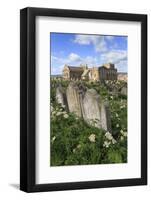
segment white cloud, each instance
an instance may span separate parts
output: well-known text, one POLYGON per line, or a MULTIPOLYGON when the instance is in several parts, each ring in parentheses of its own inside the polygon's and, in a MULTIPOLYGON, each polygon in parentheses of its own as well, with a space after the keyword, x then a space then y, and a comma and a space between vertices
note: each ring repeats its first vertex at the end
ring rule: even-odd
MULTIPOLYGON (((107 51, 107 44, 105 40, 105 37, 104 36, 94 35, 93 36, 89 35, 76 35, 75 38, 74 42, 82 45, 88 45, 92 44, 94 47, 97 53, 98 52, 103 52, 107 51)), ((111 40, 111 37, 110 38, 111 40)))
POLYGON ((128 64, 127 60, 123 60, 119 62, 116 66, 119 72, 127 72, 127 68, 128 64))
POLYGON ((96 65, 97 65, 97 58, 95 57, 90 56, 82 57, 77 54, 73 53, 70 53, 68 57, 65 59, 63 60, 67 62, 64 63, 69 64, 77 66, 76 65, 84 64, 88 64, 89 66, 96 65))
POLYGON ((116 64, 122 61, 128 60, 127 59, 127 51, 125 50, 114 50, 107 52, 101 55, 101 59, 103 62, 110 63, 108 62, 116 64))
POLYGON ((68 57, 69 62, 80 62, 81 60, 80 56, 74 53, 70 53, 68 57))

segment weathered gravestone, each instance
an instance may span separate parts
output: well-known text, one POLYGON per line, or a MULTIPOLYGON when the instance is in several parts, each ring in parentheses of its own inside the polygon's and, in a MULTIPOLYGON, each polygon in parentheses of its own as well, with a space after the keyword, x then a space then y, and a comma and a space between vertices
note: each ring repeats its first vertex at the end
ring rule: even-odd
POLYGON ((108 102, 102 102, 101 105, 101 125, 104 130, 107 130, 111 132, 111 115, 108 102))
POLYGON ((105 130, 109 130, 110 132, 111 128, 110 115, 108 105, 103 102, 100 97, 94 89, 90 89, 85 93, 81 106, 82 110, 82 114, 84 119, 86 122, 99 128, 101 128, 105 130))
POLYGON ((121 88, 121 94, 123 95, 127 95, 127 87, 125 86, 121 88))
POLYGON ((65 92, 64 92, 62 87, 61 86, 60 84, 58 87, 57 85, 56 92, 56 97, 57 103, 61 104, 62 106, 67 108, 67 104, 65 92))
POLYGON ((82 117, 81 107, 80 96, 80 92, 78 87, 75 83, 71 82, 68 86, 66 92, 67 100, 69 111, 75 113, 78 117, 82 117))

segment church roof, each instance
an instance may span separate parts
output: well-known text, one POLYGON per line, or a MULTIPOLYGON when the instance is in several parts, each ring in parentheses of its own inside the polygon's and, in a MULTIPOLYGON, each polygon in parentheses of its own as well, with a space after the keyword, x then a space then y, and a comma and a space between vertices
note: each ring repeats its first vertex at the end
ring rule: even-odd
POLYGON ((68 67, 70 71, 80 72, 83 72, 84 71, 82 67, 69 66, 68 67))

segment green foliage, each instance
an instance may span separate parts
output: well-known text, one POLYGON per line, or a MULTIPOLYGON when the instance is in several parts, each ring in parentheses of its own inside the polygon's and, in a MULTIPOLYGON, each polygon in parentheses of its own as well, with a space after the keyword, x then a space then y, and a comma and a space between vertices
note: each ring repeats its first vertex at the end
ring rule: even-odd
MULTIPOLYGON (((51 105, 53 109, 51 111, 51 136, 50 140, 51 146, 50 166, 75 165, 98 164, 121 163, 127 163, 127 96, 112 94, 109 91, 104 85, 100 85, 100 83, 92 83, 86 82, 82 83, 89 88, 94 88, 101 96, 104 101, 108 100, 109 102, 111 113, 112 133, 108 133, 109 137, 104 130, 89 125, 81 118, 79 118, 72 113, 68 113, 61 105, 57 104, 55 97, 55 89, 58 82, 56 81, 51 81, 51 105)), ((59 81, 63 88, 67 88, 69 81, 59 81)))

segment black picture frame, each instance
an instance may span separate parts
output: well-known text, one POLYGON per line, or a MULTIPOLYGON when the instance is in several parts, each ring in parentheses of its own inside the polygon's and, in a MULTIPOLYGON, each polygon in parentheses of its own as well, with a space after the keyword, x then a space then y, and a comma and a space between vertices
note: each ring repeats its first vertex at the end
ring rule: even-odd
POLYGON ((35 8, 29 7, 21 10, 20 13, 20 190, 27 192, 40 192, 49 191, 81 189, 99 188, 143 185, 147 185, 147 15, 139 14, 112 13, 110 12, 100 12, 77 10, 52 9, 44 8, 35 8), (65 17, 72 18, 95 19, 124 21, 137 22, 141 22, 141 91, 141 156, 141 178, 110 180, 89 181, 85 182, 56 183, 44 184, 36 184, 35 179, 36 169, 35 156, 36 152, 35 147, 36 146, 35 139, 36 135, 35 122, 35 110, 36 112, 35 104, 36 100, 35 89, 36 76, 35 74, 36 70, 35 59, 35 20, 37 16, 44 16, 65 17))

